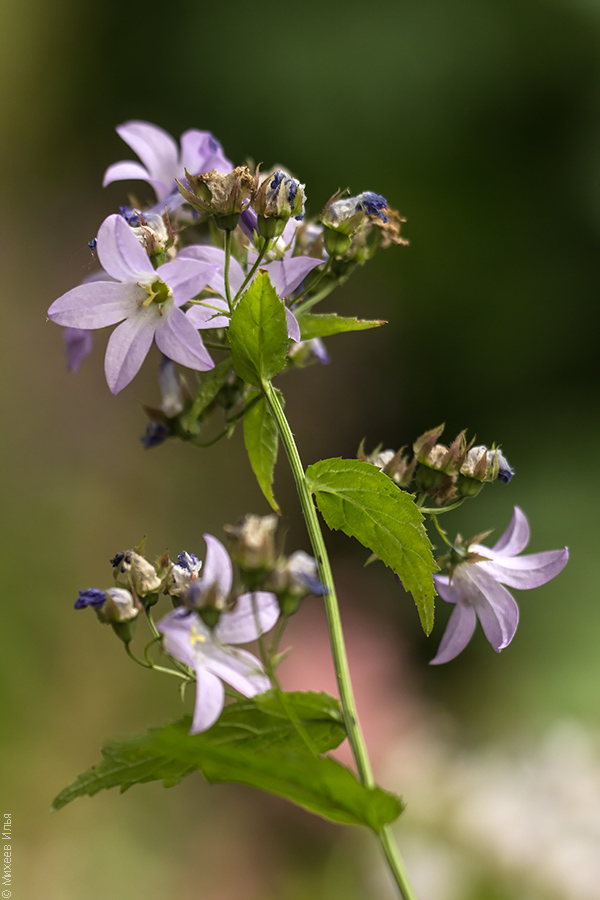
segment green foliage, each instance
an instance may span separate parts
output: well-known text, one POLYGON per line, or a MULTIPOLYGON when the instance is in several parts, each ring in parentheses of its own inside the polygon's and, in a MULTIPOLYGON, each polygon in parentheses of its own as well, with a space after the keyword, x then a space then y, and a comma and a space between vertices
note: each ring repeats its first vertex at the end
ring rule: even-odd
POLYGON ((248 406, 244 415, 244 439, 251 466, 260 487, 265 497, 273 509, 279 514, 280 509, 273 495, 272 488, 279 439, 277 427, 264 396, 248 406))
POLYGON ((364 320, 352 317, 342 317, 334 313, 329 314, 299 314, 297 318, 301 331, 301 336, 303 340, 326 337, 339 333, 364 330, 374 328, 388 323, 384 320, 364 320))
POLYGON ((212 369, 207 372, 203 377, 185 422, 185 426, 188 431, 192 429, 201 414, 210 404, 215 398, 225 383, 232 368, 231 360, 228 358, 221 361, 212 369))
POLYGON ((315 496, 318 507, 329 527, 356 538, 376 555, 397 574, 406 589, 411 592, 417 606, 424 631, 429 634, 433 626, 435 592, 432 575, 438 568, 432 556, 431 545, 423 525, 423 516, 414 501, 413 496, 403 491, 387 476, 374 466, 364 461, 335 458, 318 462, 307 469, 306 475, 310 490, 315 496))
POLYGON ((123 791, 136 784, 161 779, 166 787, 175 785, 192 772, 200 770, 210 782, 235 782, 255 787, 288 799, 308 810, 338 822, 365 825, 377 831, 400 814, 402 806, 398 798, 377 788, 369 789, 360 784, 349 770, 333 760, 316 755, 336 747, 345 738, 345 730, 337 701, 325 694, 305 693, 280 694, 272 691, 250 700, 243 700, 226 707, 219 721, 204 734, 189 736, 190 717, 161 729, 155 729, 138 738, 111 741, 102 749, 103 761, 81 775, 54 800, 53 809, 58 810, 77 798, 117 786, 123 791))
POLYGON ((242 296, 234 309, 228 331, 234 369, 239 376, 249 384, 260 387, 266 382, 271 380, 284 366, 287 360, 288 342, 288 334, 285 307, 272 286, 267 273, 259 272, 252 284, 242 296))

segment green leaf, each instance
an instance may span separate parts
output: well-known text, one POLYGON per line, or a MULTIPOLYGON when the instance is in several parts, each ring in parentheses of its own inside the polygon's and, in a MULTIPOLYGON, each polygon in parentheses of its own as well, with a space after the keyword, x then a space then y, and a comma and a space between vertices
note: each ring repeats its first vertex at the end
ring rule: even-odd
POLYGON ((244 415, 244 439, 251 466, 260 487, 269 504, 279 514, 280 510, 272 491, 274 472, 278 449, 278 433, 277 426, 264 397, 262 396, 248 407, 244 415))
POLYGON ((384 320, 366 320, 350 317, 340 317, 336 313, 330 314, 299 314, 297 318, 301 331, 302 340, 325 337, 339 333, 364 330, 377 327, 388 323, 384 320))
MULTIPOLYGON (((197 744, 210 746, 225 743, 241 749, 254 751, 272 748, 287 750, 306 750, 305 738, 298 732, 298 723, 308 736, 317 752, 325 752, 338 746, 345 737, 345 729, 338 701, 326 694, 294 692, 281 694, 270 691, 251 699, 241 700, 226 706, 216 724, 208 731, 193 738, 197 744)), ((166 786, 174 785, 201 766, 178 763, 162 754, 152 754, 149 749, 154 736, 170 729, 186 735, 191 727, 192 718, 188 716, 164 729, 152 729, 144 737, 109 741, 103 749, 104 761, 81 776, 55 799, 53 808, 58 809, 80 796, 117 786, 124 790, 134 784, 154 780, 163 780, 166 786)))
POLYGON ((228 358, 221 361, 212 369, 207 372, 203 377, 187 417, 185 424, 186 430, 191 430, 201 414, 215 398, 218 393, 225 383, 232 369, 232 360, 228 358))
POLYGON ((306 474, 310 490, 315 496, 318 507, 329 527, 356 538, 376 555, 397 574, 406 589, 411 592, 417 606, 424 631, 429 634, 433 626, 435 592, 432 575, 438 568, 432 556, 431 545, 423 525, 423 516, 414 501, 413 496, 403 491, 386 475, 374 466, 362 461, 336 458, 320 461, 308 468, 306 474))
POLYGON ((189 717, 165 728, 151 731, 142 738, 110 741, 103 750, 103 761, 82 775, 56 798, 52 808, 59 809, 79 797, 117 786, 123 791, 137 783, 163 779, 165 786, 171 786, 198 769, 211 782, 234 782, 249 785, 284 797, 311 811, 338 822, 366 825, 377 831, 400 814, 402 806, 398 798, 377 788, 369 789, 360 784, 349 770, 333 760, 313 755, 305 748, 307 734, 316 752, 323 752, 338 745, 346 735, 337 701, 325 694, 301 693, 279 694, 272 691, 252 699, 238 702, 226 708, 218 722, 207 733, 191 736, 187 733, 190 725, 189 717))
POLYGON ((288 348, 288 334, 285 308, 271 284, 268 274, 264 272, 259 272, 252 284, 239 300, 233 312, 228 332, 233 364, 236 373, 249 384, 260 387, 266 382, 271 380, 286 364, 288 348))

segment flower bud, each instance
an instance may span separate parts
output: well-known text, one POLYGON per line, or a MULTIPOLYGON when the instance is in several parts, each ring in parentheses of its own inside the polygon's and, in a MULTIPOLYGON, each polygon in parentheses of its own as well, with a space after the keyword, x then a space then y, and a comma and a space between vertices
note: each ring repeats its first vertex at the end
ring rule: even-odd
POLYGON ((276 555, 275 542, 274 538, 277 527, 278 520, 276 515, 259 516, 250 514, 244 517, 236 526, 226 526, 225 530, 231 542, 231 556, 245 573, 269 571, 275 564, 276 555))
POLYGON ((184 551, 177 558, 177 562, 172 564, 167 581, 167 591, 169 595, 178 597, 190 586, 191 582, 196 580, 199 576, 202 568, 202 561, 197 558, 195 554, 184 551))
POLYGON ((258 189, 252 205, 258 216, 257 229, 260 235, 265 238, 272 238, 281 235, 289 218, 293 217, 300 221, 304 217, 305 186, 283 170, 279 169, 265 178, 258 189))
POLYGON ((303 551, 296 551, 287 560, 283 559, 279 561, 265 583, 265 588, 276 595, 283 615, 290 616, 297 611, 303 599, 310 595, 322 596, 328 592, 318 577, 318 569, 315 559, 303 551))
POLYGON ((469 449, 463 463, 460 468, 460 474, 457 484, 459 493, 463 496, 468 497, 476 496, 485 482, 493 482, 498 480, 508 484, 515 472, 499 449, 489 449, 483 444, 469 449))
POLYGON ((182 195, 191 206, 199 211, 214 215, 217 226, 226 231, 233 231, 237 225, 240 215, 248 206, 256 188, 256 179, 245 165, 225 174, 215 170, 195 176, 186 171, 186 176, 190 189, 178 182, 179 189, 182 195))
POLYGON ((364 441, 362 441, 357 454, 357 458, 367 462, 375 466, 380 469, 400 486, 406 486, 412 481, 417 463, 416 457, 409 461, 408 457, 404 455, 405 446, 401 448, 396 452, 390 449, 381 451, 381 445, 374 450, 370 455, 366 454, 364 448, 364 441))
POLYGON ((299 368, 303 368, 313 363, 318 362, 323 365, 329 364, 330 358, 324 343, 319 337, 297 342, 292 342, 288 354, 288 358, 291 365, 299 368))
POLYGON ((142 556, 134 550, 118 552, 110 561, 113 566, 113 573, 117 584, 124 584, 133 588, 140 597, 158 590, 162 582, 156 571, 155 567, 142 556))
POLYGON ((89 606, 95 610, 99 620, 104 624, 110 624, 117 635, 124 643, 129 643, 133 636, 139 611, 139 607, 130 591, 120 588, 111 588, 105 591, 94 588, 90 588, 86 590, 80 590, 79 595, 75 603, 75 608, 80 609, 89 606))
POLYGON ((339 194, 335 194, 327 203, 321 216, 321 222, 328 228, 345 235, 355 235, 361 228, 367 215, 379 217, 386 224, 389 220, 382 210, 387 209, 387 201, 384 197, 373 192, 367 191, 353 197, 344 197, 338 200, 339 194))

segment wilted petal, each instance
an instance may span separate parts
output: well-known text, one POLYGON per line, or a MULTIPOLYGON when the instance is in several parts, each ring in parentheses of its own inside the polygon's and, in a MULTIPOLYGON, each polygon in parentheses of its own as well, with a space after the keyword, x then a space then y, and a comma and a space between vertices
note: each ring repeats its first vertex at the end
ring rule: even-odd
POLYGON ((468 605, 457 604, 451 615, 436 656, 429 663, 433 665, 445 663, 455 658, 468 644, 475 630, 477 617, 474 609, 468 605))
POLYGON ((549 551, 526 555, 522 557, 506 557, 500 556, 496 559, 478 563, 478 568, 505 585, 520 589, 529 589, 543 585, 560 573, 565 566, 569 558, 568 547, 561 550, 549 551))
POLYGON ((156 332, 155 337, 157 345, 162 352, 171 359, 189 368, 199 371, 208 371, 214 367, 214 363, 204 345, 200 336, 194 326, 182 311, 173 307, 170 312, 166 312, 155 326, 156 332))
POLYGON ((210 282, 217 272, 217 266, 210 263, 205 263, 192 259, 183 259, 179 257, 158 267, 155 274, 172 289, 175 305, 179 307, 200 293, 210 282))
POLYGON ((247 697, 251 697, 270 689, 270 681, 258 659, 249 652, 235 648, 220 648, 212 645, 206 649, 205 665, 208 670, 225 681, 241 694, 247 697))
POLYGON ((133 313, 146 295, 145 291, 135 284, 124 284, 117 282, 96 281, 79 285, 58 298, 50 307, 47 314, 52 321, 60 325, 89 330, 115 324, 133 313))
POLYGON ((215 584, 219 593, 222 597, 227 597, 231 591, 232 581, 232 564, 228 553, 223 544, 209 533, 203 535, 207 545, 206 557, 202 571, 202 583, 205 589, 215 584))
POLYGON ((515 506, 513 517, 507 529, 492 549, 494 553, 504 556, 513 556, 523 551, 529 542, 530 534, 529 524, 525 515, 519 507, 515 506))
POLYGON ((177 144, 171 136, 161 128, 150 123, 132 120, 119 126, 115 129, 119 135, 137 155, 144 165, 151 177, 164 183, 166 190, 163 194, 169 191, 179 170, 179 156, 177 144))
POLYGON ((272 262, 262 267, 268 271, 271 282, 277 293, 282 298, 287 297, 298 287, 310 271, 321 264, 322 260, 309 257, 290 257, 280 261, 272 262))
POLYGON ((216 636, 220 642, 234 644, 247 643, 257 639, 260 635, 270 630, 278 620, 280 613, 279 605, 274 594, 267 592, 258 591, 241 595, 237 599, 235 607, 231 612, 223 613, 215 630, 216 636))
POLYGON ((156 310, 150 309, 138 309, 136 313, 116 328, 109 339, 105 359, 105 373, 108 385, 113 394, 117 393, 130 383, 139 370, 149 350, 153 340, 155 328, 156 310))
POLYGON ((120 215, 114 214, 106 218, 99 229, 97 248, 98 257, 103 268, 109 275, 122 282, 135 282, 150 283, 156 279, 155 272, 147 255, 132 229, 120 215))
POLYGON ((202 666, 198 666, 195 670, 197 679, 195 704, 193 722, 189 734, 195 734, 204 732, 218 720, 224 705, 224 687, 219 678, 202 666))

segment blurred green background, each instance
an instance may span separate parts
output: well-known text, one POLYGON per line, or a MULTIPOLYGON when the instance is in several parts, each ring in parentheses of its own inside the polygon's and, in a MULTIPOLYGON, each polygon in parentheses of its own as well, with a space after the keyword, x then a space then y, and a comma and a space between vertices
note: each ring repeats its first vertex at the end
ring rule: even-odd
MULTIPOLYGON (((79 588, 110 583, 109 557, 147 534, 149 552, 203 550, 202 538, 248 511, 267 512, 244 455, 241 435, 204 452, 172 444, 145 452, 138 441, 145 422, 137 401, 158 402, 155 354, 129 388, 113 399, 102 378, 103 334, 77 377, 65 372, 60 329, 45 321, 46 308, 94 267, 86 242, 126 196, 124 184, 101 190, 102 173, 111 162, 133 157, 113 128, 132 117, 157 123, 177 137, 190 126, 213 131, 232 160, 284 164, 304 181, 313 215, 339 187, 380 192, 406 216, 410 246, 382 253, 329 300, 323 309, 390 320, 386 329, 329 340, 332 364, 286 375, 287 408, 305 460, 354 455, 360 441, 397 447, 444 420, 451 435, 466 426, 484 443, 500 442, 517 474, 510 486, 492 486, 448 524, 465 535, 506 526, 517 503, 531 519, 533 552, 570 545, 571 562, 559 579, 519 598, 522 616, 517 639, 498 659, 480 633, 457 661, 429 670, 448 613, 441 608, 432 639, 422 637, 415 612, 384 568, 363 570, 364 552, 336 534, 329 540, 341 588, 361 711, 380 780, 410 801, 398 829, 421 900, 592 900, 597 897, 600 788, 598 645, 600 610, 595 576, 598 431, 598 245, 600 238, 600 5, 590 0, 391 0, 296 4, 85 3, 2 0, 0 41, 3 304, 1 405, 2 546, 2 802, 14 821, 14 897, 52 900, 227 899, 286 900, 393 896, 368 835, 334 827, 245 789, 206 786, 198 775, 169 792, 154 784, 82 801, 54 816, 48 811, 53 795, 98 757, 102 740, 180 716, 180 702, 173 686, 131 665, 109 632, 71 608, 79 588)), ((330 679, 317 600, 297 616, 287 684, 311 688, 316 671, 330 679)), ((290 480, 280 459, 277 482, 289 550, 307 546, 290 480)))

